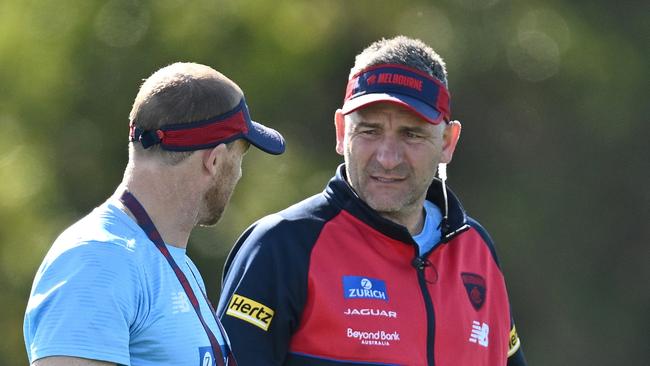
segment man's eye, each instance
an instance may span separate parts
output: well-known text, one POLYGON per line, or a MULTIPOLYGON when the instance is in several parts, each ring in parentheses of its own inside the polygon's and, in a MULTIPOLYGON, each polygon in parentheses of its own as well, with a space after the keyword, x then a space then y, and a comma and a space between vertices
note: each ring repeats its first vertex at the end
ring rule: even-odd
POLYGON ((408 131, 406 133, 405 131, 405 136, 412 139, 415 138, 419 138, 423 137, 419 134, 414 132, 408 131))
POLYGON ((360 133, 366 135, 373 135, 377 134, 377 130, 373 129, 363 129, 365 130, 360 130, 360 133))

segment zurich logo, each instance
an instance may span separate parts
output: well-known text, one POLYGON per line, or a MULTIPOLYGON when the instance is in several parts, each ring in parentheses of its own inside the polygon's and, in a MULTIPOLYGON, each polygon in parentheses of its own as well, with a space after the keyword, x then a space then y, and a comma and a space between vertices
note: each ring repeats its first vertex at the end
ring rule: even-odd
POLYGON ((370 290, 372 287, 372 283, 369 279, 365 278, 364 277, 361 281, 361 287, 367 290, 370 290))
POLYGON ((388 301, 388 297, 385 283, 383 280, 359 276, 343 276, 344 299, 375 299, 388 301))

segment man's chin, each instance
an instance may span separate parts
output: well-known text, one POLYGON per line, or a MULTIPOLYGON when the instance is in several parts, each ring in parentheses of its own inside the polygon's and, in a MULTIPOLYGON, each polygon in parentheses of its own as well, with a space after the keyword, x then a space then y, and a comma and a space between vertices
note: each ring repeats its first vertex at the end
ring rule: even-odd
POLYGON ((383 201, 371 200, 366 202, 372 209, 380 213, 387 213, 385 214, 397 213, 403 208, 403 204, 387 201, 383 201))
POLYGON ((405 195, 397 192, 390 192, 390 194, 378 194, 370 192, 366 192, 365 199, 363 196, 362 198, 370 207, 377 211, 382 212, 398 212, 404 207, 405 203, 404 201, 405 195))
POLYGON ((216 225, 219 221, 219 219, 215 221, 203 222, 198 223, 198 226, 203 227, 211 227, 216 226, 216 225))
POLYGON ((203 227, 211 227, 216 225, 220 220, 222 216, 223 212, 222 210, 222 212, 217 214, 213 215, 213 217, 199 221, 197 225, 203 227))

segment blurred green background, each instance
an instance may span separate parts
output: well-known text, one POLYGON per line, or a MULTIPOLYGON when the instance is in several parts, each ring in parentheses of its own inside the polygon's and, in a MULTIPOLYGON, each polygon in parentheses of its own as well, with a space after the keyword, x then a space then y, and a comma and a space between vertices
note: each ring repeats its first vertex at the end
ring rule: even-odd
POLYGON ((375 39, 402 34, 423 39, 447 60, 452 98, 452 116, 463 123, 462 138, 449 172, 451 185, 470 213, 486 226, 497 243, 520 333, 530 365, 641 365, 649 359, 648 333, 650 308, 649 150, 650 124, 649 92, 650 8, 647 2, 628 1, 510 0, 371 1, 335 0, 234 0, 192 1, 170 0, 1 0, 0 5, 0 325, 0 365, 27 364, 22 335, 22 319, 34 273, 55 236, 110 195, 120 181, 127 158, 127 117, 141 81, 155 70, 174 61, 193 61, 211 65, 236 81, 245 91, 253 117, 279 129, 288 141, 287 153, 276 158, 251 149, 244 162, 244 176, 220 225, 195 230, 188 250, 201 270, 213 301, 218 297, 222 262, 237 236, 254 220, 321 190, 341 160, 334 150, 333 112, 340 106, 353 56, 375 39))

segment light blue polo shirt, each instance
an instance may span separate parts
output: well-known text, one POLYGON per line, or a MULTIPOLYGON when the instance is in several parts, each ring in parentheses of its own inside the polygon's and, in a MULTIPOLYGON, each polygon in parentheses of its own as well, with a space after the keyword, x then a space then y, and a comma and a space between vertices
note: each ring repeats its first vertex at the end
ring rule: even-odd
POLYGON ((420 233, 412 237, 419 247, 419 255, 426 253, 432 249, 437 244, 438 244, 441 238, 440 224, 443 216, 439 208, 434 204, 429 201, 424 201, 425 219, 423 227, 420 233))
MULTIPOLYGON (((110 200, 62 233, 49 250, 35 277, 24 320, 24 337, 30 362, 48 356, 71 356, 112 362, 122 365, 180 365, 195 366, 216 365, 209 340, 197 315, 174 272, 165 258, 134 221, 110 200)), ((167 245, 167 247, 178 265, 185 274, 199 302, 202 316, 224 349, 222 335, 204 296, 205 286, 197 269, 183 249, 167 245)))

